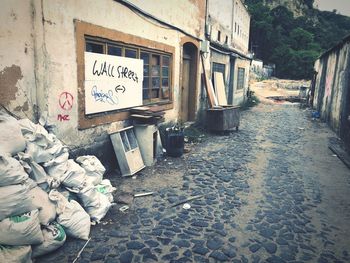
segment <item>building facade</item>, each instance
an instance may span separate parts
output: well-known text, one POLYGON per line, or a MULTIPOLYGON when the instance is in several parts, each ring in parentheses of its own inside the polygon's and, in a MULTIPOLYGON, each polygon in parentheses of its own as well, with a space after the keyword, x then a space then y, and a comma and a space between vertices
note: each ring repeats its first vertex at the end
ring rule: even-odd
POLYGON ((108 132, 129 125, 130 108, 145 105, 165 112, 165 121, 195 121, 201 108, 201 98, 206 96, 201 84, 201 51, 206 40, 206 33, 209 9, 213 20, 218 19, 218 23, 211 22, 210 48, 206 53, 204 61, 207 70, 223 70, 221 64, 226 65, 224 70, 227 88, 230 103, 238 103, 242 100, 249 72, 244 57, 248 48, 249 22, 245 7, 240 0, 228 0, 223 2, 232 7, 229 14, 231 22, 219 21, 220 15, 214 15, 213 0, 184 0, 178 1, 146 0, 80 0, 76 1, 62 0, 52 1, 32 0, 28 1, 16 0, 3 0, 1 9, 0 40, 0 60, 1 105, 19 117, 38 121, 40 116, 44 114, 50 124, 54 125, 56 135, 72 149, 87 149, 94 148, 94 152, 111 147, 108 132), (222 32, 221 38, 217 36, 218 31, 222 32), (240 9, 235 10, 234 5, 239 5, 240 9), (237 80, 233 75, 240 76, 237 80), (236 24, 236 31, 232 28, 236 24))
POLYGON ((248 87, 251 58, 248 51, 250 23, 250 16, 243 1, 239 0, 228 1, 212 0, 208 0, 208 11, 206 31, 206 36, 210 43, 210 54, 211 74, 218 72, 223 74, 227 97, 228 104, 233 105, 238 105, 244 101, 248 87))

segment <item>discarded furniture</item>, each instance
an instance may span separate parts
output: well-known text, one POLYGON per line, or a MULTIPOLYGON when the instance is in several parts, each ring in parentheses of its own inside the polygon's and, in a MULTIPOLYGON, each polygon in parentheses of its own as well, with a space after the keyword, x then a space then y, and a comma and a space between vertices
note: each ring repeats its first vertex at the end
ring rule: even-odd
POLYGON ((142 124, 138 125, 135 124, 134 129, 135 133, 143 160, 146 166, 152 166, 155 162, 157 157, 161 155, 163 150, 159 133, 159 131, 156 125, 149 125, 145 124, 141 125, 142 124))
POLYGON ((240 123, 240 107, 238 106, 223 106, 221 107, 217 107, 208 109, 207 112, 207 129, 214 132, 219 132, 230 131, 234 129, 238 130, 240 123))
POLYGON ((136 173, 145 167, 141 154, 139 146, 136 137, 134 133, 133 126, 129 127, 115 131, 109 133, 113 146, 117 159, 122 176, 130 176, 136 173))

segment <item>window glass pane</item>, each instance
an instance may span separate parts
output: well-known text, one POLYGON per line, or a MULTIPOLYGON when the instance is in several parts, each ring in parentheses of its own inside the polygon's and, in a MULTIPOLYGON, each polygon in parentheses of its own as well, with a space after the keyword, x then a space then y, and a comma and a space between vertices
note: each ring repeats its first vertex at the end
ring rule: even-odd
POLYGON ((149 89, 143 89, 143 100, 145 100, 149 99, 149 89))
POLYGON ((162 76, 164 77, 168 77, 169 75, 169 68, 167 67, 162 67, 162 76))
POLYGON ((148 99, 149 97, 148 92, 149 94, 149 79, 148 77, 144 77, 143 84, 143 99, 148 99))
POLYGON ((245 69, 243 68, 238 68, 237 84, 237 89, 243 89, 244 87, 244 79, 245 69))
POLYGON ((152 65, 160 65, 160 56, 158 55, 152 55, 151 62, 152 65))
POLYGON ((122 50, 121 48, 116 46, 112 46, 108 45, 108 55, 110 55, 121 56, 122 54, 122 50))
POLYGON ((144 77, 145 76, 149 76, 149 72, 150 74, 149 69, 149 65, 144 65, 143 70, 144 77))
POLYGON ((157 88, 158 90, 160 87, 160 78, 158 77, 154 78, 153 76, 152 81, 152 87, 153 89, 157 88))
POLYGON ((166 56, 163 56, 163 61, 162 65, 165 66, 169 66, 170 61, 170 57, 166 56))
POLYGON ((94 43, 90 42, 86 42, 86 51, 89 52, 95 53, 99 53, 103 54, 104 52, 103 44, 94 43))
POLYGON ((152 76, 155 77, 160 76, 160 67, 158 66, 152 66, 152 76))
POLYGON ((128 129, 130 130, 127 130, 127 134, 129 141, 129 142, 131 149, 134 149, 138 147, 136 138, 132 129, 128 129))
POLYGON ((122 142, 124 147, 124 151, 126 152, 130 151, 130 147, 128 141, 127 134, 126 136, 126 131, 121 131, 120 134, 122 142))
POLYGON ((151 96, 151 98, 159 98, 159 89, 152 89, 151 96))
POLYGON ((169 82, 168 78, 163 78, 162 81, 162 98, 167 99, 170 97, 169 86, 169 82))
POLYGON ((126 49, 125 50, 125 57, 133 58, 137 58, 137 54, 136 50, 126 49))
POLYGON ((144 63, 145 64, 149 64, 149 53, 141 52, 141 54, 140 58, 143 59, 144 63))

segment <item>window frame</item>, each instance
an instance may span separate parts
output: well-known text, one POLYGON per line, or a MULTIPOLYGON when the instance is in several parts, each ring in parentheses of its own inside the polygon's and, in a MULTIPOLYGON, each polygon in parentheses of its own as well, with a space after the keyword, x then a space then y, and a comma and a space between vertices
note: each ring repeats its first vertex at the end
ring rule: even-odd
POLYGON ((143 103, 143 105, 148 106, 157 110, 168 110, 173 109, 174 105, 173 99, 174 85, 174 71, 175 67, 174 65, 175 47, 162 43, 139 37, 115 30, 102 27, 78 20, 74 20, 75 26, 76 47, 77 61, 78 100, 78 127, 80 130, 114 122, 126 120, 130 117, 130 109, 123 109, 93 114, 85 115, 85 67, 84 56, 86 45, 85 37, 86 38, 97 40, 107 41, 113 45, 119 46, 123 46, 131 48, 140 48, 152 52, 168 54, 171 58, 169 62, 169 70, 171 74, 169 77, 169 99, 160 101, 152 101, 149 103, 143 103))
MULTIPOLYGON (((136 51, 136 59, 141 59, 141 53, 145 53, 148 54, 149 58, 148 70, 149 74, 146 78, 148 78, 148 95, 147 100, 143 98, 143 102, 142 106, 146 106, 151 105, 157 103, 165 103, 170 101, 170 97, 172 84, 171 82, 172 68, 171 69, 172 54, 155 50, 148 48, 132 45, 126 45, 122 43, 115 41, 111 41, 107 39, 99 38, 97 37, 85 36, 85 48, 88 43, 97 44, 101 45, 103 48, 104 54, 108 55, 109 46, 121 48, 121 56, 126 58, 126 50, 131 50, 136 51), (159 76, 152 76, 152 66, 157 66, 151 64, 152 56, 159 56, 159 76), (156 90, 151 87, 153 79, 159 77, 159 93, 157 97, 152 97, 152 90, 156 90), (164 79, 168 79, 168 90, 169 96, 166 98, 162 98, 163 92, 163 88, 162 84, 164 79), (167 66, 164 66, 163 61, 164 57, 168 57, 169 61, 167 66), (168 68, 168 76, 163 76, 163 68, 168 68)), ((97 53, 96 51, 91 53, 97 53)), ((119 56, 117 55, 111 55, 114 56, 119 56)), ((143 91, 145 90, 143 86, 143 91)))
POLYGON ((238 67, 237 72, 237 92, 238 90, 240 91, 244 89, 245 81, 245 68, 241 67, 238 67))

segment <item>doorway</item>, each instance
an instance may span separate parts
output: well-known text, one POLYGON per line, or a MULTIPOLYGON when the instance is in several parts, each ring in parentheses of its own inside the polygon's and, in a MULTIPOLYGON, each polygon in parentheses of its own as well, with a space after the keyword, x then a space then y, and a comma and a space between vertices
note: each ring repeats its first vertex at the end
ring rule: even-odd
POLYGON ((180 110, 179 117, 182 122, 193 121, 195 120, 196 98, 197 73, 197 48, 194 44, 190 43, 185 43, 183 46, 182 69, 181 94, 180 110))

